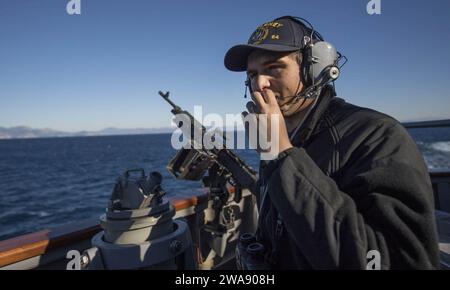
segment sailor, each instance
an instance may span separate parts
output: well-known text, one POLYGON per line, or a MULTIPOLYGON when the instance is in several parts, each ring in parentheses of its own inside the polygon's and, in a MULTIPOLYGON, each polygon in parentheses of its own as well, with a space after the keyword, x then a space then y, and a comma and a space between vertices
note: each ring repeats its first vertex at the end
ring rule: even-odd
POLYGON ((353 105, 336 96, 333 84, 339 73, 338 62, 342 57, 305 19, 289 16, 284 16, 259 26, 249 39, 247 44, 237 45, 227 51, 224 62, 227 69, 238 72, 246 71, 248 79, 246 83, 250 90, 252 99, 243 114, 267 114, 268 118, 279 118, 278 135, 279 147, 273 160, 261 161, 259 175, 259 218, 256 238, 265 246, 264 258, 271 269, 433 269, 439 267, 439 254, 432 188, 427 167, 415 143, 403 126, 392 117, 374 110, 353 105), (376 263, 371 260, 378 255, 376 263))

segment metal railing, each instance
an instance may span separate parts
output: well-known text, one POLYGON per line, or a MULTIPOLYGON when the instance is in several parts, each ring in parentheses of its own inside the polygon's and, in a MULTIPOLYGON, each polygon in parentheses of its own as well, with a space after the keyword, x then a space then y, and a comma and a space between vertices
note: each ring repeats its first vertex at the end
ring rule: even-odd
POLYGON ((406 128, 426 128, 445 127, 450 127, 450 119, 445 119, 441 120, 424 121, 418 122, 403 122, 402 125, 406 128))

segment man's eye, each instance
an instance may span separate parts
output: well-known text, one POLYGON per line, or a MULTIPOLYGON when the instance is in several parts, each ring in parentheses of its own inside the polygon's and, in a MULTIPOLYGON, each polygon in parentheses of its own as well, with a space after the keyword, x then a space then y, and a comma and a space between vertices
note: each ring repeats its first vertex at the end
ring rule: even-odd
POLYGON ((283 68, 280 66, 272 66, 268 68, 269 70, 274 71, 280 70, 283 68))
POLYGON ((272 66, 267 68, 267 73, 270 74, 275 75, 273 74, 278 74, 282 71, 282 67, 278 66, 272 66))

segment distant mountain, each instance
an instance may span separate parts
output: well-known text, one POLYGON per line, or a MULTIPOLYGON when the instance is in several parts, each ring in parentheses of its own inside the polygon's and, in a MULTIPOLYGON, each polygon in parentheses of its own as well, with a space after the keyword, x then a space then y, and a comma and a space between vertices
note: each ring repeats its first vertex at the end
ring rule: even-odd
POLYGON ((156 134, 159 133, 171 133, 174 129, 169 127, 148 129, 142 128, 128 129, 112 128, 108 128, 98 131, 90 131, 68 132, 59 131, 51 129, 36 129, 24 126, 19 126, 8 128, 0 127, 0 139, 12 139, 35 138, 58 137, 92 136, 122 135, 156 134))

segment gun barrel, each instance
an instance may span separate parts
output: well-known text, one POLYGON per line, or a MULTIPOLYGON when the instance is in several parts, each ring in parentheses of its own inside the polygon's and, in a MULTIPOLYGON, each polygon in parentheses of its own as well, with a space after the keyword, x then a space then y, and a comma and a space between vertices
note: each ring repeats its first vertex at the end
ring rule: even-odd
POLYGON ((169 99, 169 91, 168 91, 165 93, 164 93, 161 91, 159 91, 159 95, 165 99, 175 110, 179 111, 182 109, 174 103, 169 99))

